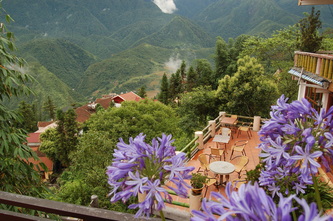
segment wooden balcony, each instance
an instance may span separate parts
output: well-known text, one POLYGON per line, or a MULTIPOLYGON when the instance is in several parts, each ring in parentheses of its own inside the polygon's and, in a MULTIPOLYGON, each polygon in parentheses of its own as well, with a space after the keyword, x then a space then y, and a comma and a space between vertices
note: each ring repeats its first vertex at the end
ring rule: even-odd
POLYGON ((294 64, 294 68, 298 68, 302 70, 303 71, 311 73, 320 78, 322 78, 321 82, 324 82, 323 87, 328 89, 333 92, 333 84, 331 83, 333 79, 333 54, 325 53, 313 53, 297 51, 295 53, 294 64))

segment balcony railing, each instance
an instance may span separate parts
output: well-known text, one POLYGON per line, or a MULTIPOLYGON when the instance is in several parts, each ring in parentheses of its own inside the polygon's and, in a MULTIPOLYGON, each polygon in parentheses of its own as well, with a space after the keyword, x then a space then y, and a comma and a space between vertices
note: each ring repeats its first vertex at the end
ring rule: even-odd
POLYGON ((329 54, 325 54, 313 53, 297 51, 295 53, 294 66, 299 68, 303 68, 304 70, 320 76, 328 80, 333 80, 333 55, 329 54))
MULTIPOLYGON (((72 220, 76 220, 72 218, 78 218, 84 221, 107 221, 130 220, 139 220, 135 219, 133 214, 122 213, 109 210, 82 206, 66 203, 54 201, 32 197, 0 191, 0 204, 4 204, 14 206, 21 208, 25 208, 40 211, 57 215, 61 217, 72 217, 71 221, 72 220)), ((34 220, 45 221, 50 219, 10 211, 4 210, 0 210, 0 220, 23 221, 30 221, 34 220)), ((161 219, 153 218, 147 219, 156 221, 161 219)))

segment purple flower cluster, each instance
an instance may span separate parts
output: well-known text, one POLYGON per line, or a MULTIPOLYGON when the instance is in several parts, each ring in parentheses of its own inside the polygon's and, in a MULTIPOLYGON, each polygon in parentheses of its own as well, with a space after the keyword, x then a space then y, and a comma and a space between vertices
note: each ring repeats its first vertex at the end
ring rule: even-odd
POLYGON ((226 197, 217 192, 213 192, 212 195, 217 201, 207 201, 207 199, 203 199, 202 204, 202 211, 192 210, 194 216, 190 221, 213 221, 217 220, 238 221, 247 221, 251 220, 256 221, 289 221, 293 220, 292 211, 301 209, 304 212, 298 217, 298 221, 312 220, 323 221, 333 221, 333 218, 328 216, 321 216, 318 212, 316 204, 312 203, 310 207, 304 199, 300 199, 294 195, 284 197, 280 194, 278 194, 279 198, 279 202, 275 204, 271 196, 267 195, 263 189, 259 187, 257 183, 253 185, 249 184, 245 184, 241 185, 238 191, 233 191, 231 183, 228 183, 226 187, 226 197), (294 200, 297 202, 292 202, 294 200))
POLYGON ((145 143, 145 136, 141 134, 136 137, 129 139, 129 144, 127 144, 121 139, 117 145, 118 149, 115 149, 112 165, 107 168, 108 182, 112 186, 111 197, 111 202, 115 202, 119 200, 125 202, 132 196, 136 196, 139 194, 146 194, 145 199, 137 204, 133 204, 128 207, 132 209, 139 208, 136 217, 144 215, 149 216, 153 210, 161 210, 165 207, 163 198, 170 202, 171 197, 164 186, 176 192, 179 196, 186 197, 189 185, 184 181, 191 178, 190 173, 195 167, 187 167, 184 162, 186 158, 184 153, 175 154, 175 147, 171 145, 173 141, 171 135, 167 136, 163 134, 161 138, 153 139, 151 145, 145 143), (176 188, 170 186, 169 183, 174 183, 176 188))
POLYGON ((295 190, 296 193, 303 192, 307 184, 313 184, 312 176, 317 173, 320 165, 317 161, 319 158, 328 171, 330 169, 329 164, 333 159, 333 119, 333 106, 326 113, 324 109, 318 113, 306 99, 299 101, 294 101, 288 105, 286 98, 282 95, 278 100, 277 105, 272 106, 271 119, 267 121, 259 132, 261 136, 261 143, 258 147, 262 149, 260 156, 265 164, 264 170, 262 170, 259 182, 261 186, 268 186, 268 189, 272 191, 273 195, 280 190, 281 186, 278 182, 282 180, 287 186, 285 192, 288 195, 288 191, 295 190))

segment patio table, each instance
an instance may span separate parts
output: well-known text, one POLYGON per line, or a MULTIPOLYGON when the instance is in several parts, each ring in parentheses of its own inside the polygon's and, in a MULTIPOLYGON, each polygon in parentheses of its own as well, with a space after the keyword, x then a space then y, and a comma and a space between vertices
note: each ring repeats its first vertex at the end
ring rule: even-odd
POLYGON ((229 179, 229 174, 230 174, 235 171, 235 166, 231 163, 224 161, 215 161, 209 164, 209 169, 214 173, 220 176, 220 180, 218 184, 217 182, 217 185, 222 185, 224 184, 223 179, 224 174, 226 177, 226 181, 230 180, 229 179))
POLYGON ((224 144, 225 146, 225 152, 226 150, 226 144, 229 143, 230 139, 230 136, 219 135, 215 135, 213 139, 213 142, 216 142, 218 144, 224 144))

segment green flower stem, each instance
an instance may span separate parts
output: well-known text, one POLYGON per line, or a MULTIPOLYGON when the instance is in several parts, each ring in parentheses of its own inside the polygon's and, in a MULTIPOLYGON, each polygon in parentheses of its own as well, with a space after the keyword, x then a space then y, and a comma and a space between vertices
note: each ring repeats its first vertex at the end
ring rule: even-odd
POLYGON ((163 212, 164 211, 160 210, 160 214, 161 218, 162 221, 165 221, 165 217, 163 212))
POLYGON ((322 204, 320 195, 318 187, 318 182, 315 176, 313 175, 312 174, 312 178, 315 190, 315 197, 317 204, 319 212, 320 211, 322 211, 322 204))

